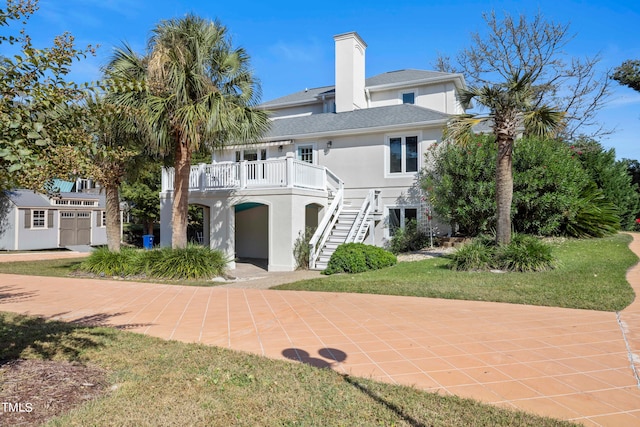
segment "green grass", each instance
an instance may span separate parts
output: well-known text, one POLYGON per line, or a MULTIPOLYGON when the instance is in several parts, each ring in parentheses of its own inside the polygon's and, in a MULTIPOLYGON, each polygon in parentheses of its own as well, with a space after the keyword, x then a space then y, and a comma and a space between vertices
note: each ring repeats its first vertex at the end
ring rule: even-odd
MULTIPOLYGON (((71 360, 100 367, 108 371, 107 393, 102 397, 87 403, 49 422, 51 426, 115 425, 120 426, 197 425, 272 426, 339 426, 352 425, 417 426, 421 425, 438 426, 569 426, 574 424, 486 405, 467 399, 424 392, 412 388, 375 382, 367 379, 343 376, 331 370, 269 359, 209 346, 166 341, 142 335, 105 328, 89 328, 0 312, 0 361, 22 357, 29 358, 71 360)), ((305 349, 314 354, 316 349, 305 349)))
POLYGON ((558 268, 549 271, 530 273, 501 273, 452 271, 447 266, 449 260, 442 258, 431 259, 417 262, 404 262, 385 269, 353 275, 336 275, 321 279, 312 279, 279 286, 275 289, 363 293, 490 301, 611 311, 621 310, 632 302, 635 295, 625 278, 626 270, 637 262, 637 258, 628 247, 631 237, 625 234, 618 234, 610 237, 597 239, 573 239, 554 244, 554 253, 558 260, 558 268))

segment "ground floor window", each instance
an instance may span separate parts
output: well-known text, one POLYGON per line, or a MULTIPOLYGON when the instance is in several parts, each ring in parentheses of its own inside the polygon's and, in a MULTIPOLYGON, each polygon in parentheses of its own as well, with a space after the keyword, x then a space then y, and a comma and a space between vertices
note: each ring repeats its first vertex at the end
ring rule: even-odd
POLYGON ((239 150, 235 152, 235 158, 236 162, 245 161, 250 161, 267 160, 267 149, 247 149, 245 150, 239 150))
POLYGON ((394 236, 398 229, 405 227, 409 221, 418 221, 418 207, 395 207, 393 208, 389 208, 388 222, 389 228, 389 235, 390 237, 394 236))
POLYGON ((46 226, 46 211, 44 210, 32 210, 32 214, 31 216, 32 222, 31 227, 34 228, 45 228, 46 226))

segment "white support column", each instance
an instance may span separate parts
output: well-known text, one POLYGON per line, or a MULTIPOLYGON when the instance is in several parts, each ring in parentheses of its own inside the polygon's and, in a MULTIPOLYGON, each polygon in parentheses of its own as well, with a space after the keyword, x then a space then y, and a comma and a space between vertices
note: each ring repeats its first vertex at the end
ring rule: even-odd
POLYGON ((294 185, 294 154, 290 152, 288 152, 286 158, 286 165, 287 183, 287 187, 292 188, 294 185))

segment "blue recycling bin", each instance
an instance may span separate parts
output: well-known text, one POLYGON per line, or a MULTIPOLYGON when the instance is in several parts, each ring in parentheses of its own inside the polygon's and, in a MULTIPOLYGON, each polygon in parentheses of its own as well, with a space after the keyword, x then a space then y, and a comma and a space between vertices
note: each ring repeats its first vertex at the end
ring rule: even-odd
POLYGON ((153 248, 154 240, 154 236, 152 235, 143 235, 143 248, 147 250, 151 250, 153 248))

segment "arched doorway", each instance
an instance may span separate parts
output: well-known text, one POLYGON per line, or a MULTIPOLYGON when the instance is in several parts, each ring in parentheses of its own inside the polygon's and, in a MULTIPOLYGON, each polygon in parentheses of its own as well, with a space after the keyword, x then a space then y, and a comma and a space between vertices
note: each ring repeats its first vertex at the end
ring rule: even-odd
POLYGON ((187 242, 203 245, 209 245, 210 239, 209 235, 210 209, 208 206, 197 204, 190 204, 188 211, 187 238, 187 242))
POLYGON ((253 202, 245 202, 235 206, 235 256, 241 262, 248 262, 267 269, 269 260, 269 207, 264 204, 253 202))

